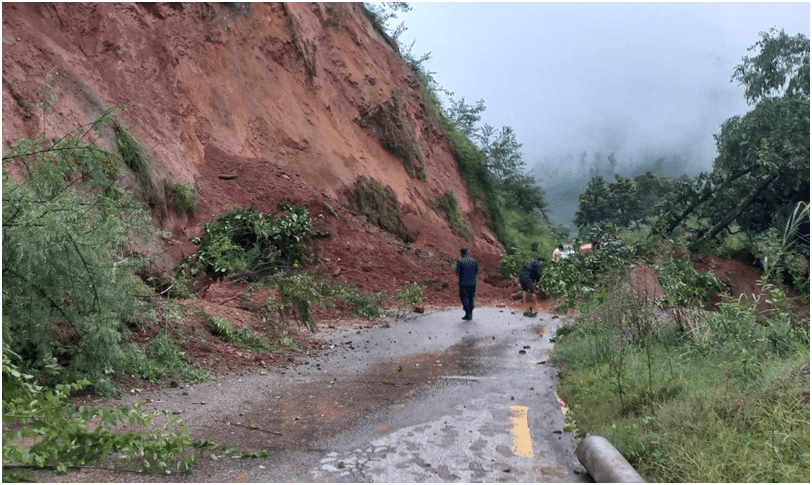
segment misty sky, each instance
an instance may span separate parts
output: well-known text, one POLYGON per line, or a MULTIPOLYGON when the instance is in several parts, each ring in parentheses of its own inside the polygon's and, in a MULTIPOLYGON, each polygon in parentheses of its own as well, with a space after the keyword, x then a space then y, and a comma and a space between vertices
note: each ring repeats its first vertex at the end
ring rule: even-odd
POLYGON ((488 106, 482 121, 497 127, 513 126, 529 168, 536 169, 544 186, 575 172, 580 152, 608 154, 615 151, 622 172, 624 165, 666 154, 683 161, 669 171, 693 173, 710 170, 715 156, 714 136, 724 119, 747 112, 742 87, 729 81, 734 67, 758 39, 758 33, 775 26, 791 35, 802 33, 809 37, 810 3, 430 3, 410 2, 413 11, 399 14, 392 27, 404 21, 407 29, 400 39, 407 48, 414 39, 413 55, 432 53, 427 65, 440 85, 471 104, 482 97, 488 106))

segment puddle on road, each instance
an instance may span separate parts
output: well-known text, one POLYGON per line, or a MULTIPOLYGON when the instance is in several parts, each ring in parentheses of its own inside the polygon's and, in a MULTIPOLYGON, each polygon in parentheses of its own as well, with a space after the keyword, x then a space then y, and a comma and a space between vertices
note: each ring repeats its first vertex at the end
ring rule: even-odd
POLYGON ((272 456, 297 448, 311 449, 320 447, 319 443, 331 438, 381 407, 397 402, 434 384, 443 376, 466 374, 460 349, 453 348, 446 351, 420 354, 373 365, 367 372, 346 376, 326 374, 317 376, 307 384, 292 384, 272 393, 260 403, 245 403, 232 411, 232 415, 219 417, 220 423, 210 423, 205 432, 226 447, 238 447, 245 450, 268 450, 272 456))

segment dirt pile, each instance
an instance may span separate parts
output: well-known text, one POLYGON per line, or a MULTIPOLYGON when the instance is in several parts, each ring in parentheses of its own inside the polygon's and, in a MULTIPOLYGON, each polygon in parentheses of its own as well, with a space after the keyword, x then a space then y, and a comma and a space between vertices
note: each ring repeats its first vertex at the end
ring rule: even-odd
POLYGON ((645 265, 636 265, 632 268, 630 276, 632 289, 636 295, 649 301, 654 301, 665 296, 665 292, 659 281, 656 271, 652 267, 645 265))
MULTIPOLYGON (((198 192, 198 213, 179 217, 160 189, 153 203, 153 220, 171 236, 144 250, 157 270, 168 270, 197 248, 189 240, 201 232, 203 224, 233 205, 272 211, 281 200, 307 204, 316 227, 330 231, 332 237, 313 241, 310 251, 322 261, 317 269, 366 290, 392 290, 393 282, 416 281, 426 283, 428 304, 456 305, 452 264, 461 246, 468 246, 493 280, 502 248, 475 210, 443 133, 430 114, 418 79, 363 13, 359 4, 158 3, 146 4, 94 3, 69 4, 3 3, 3 143, 7 147, 22 137, 61 137, 77 126, 89 124, 109 107, 127 105, 115 115, 147 149, 152 159, 150 174, 156 187, 174 183, 194 184, 198 192), (348 209, 347 190, 363 175, 391 188, 398 200, 405 225, 414 238, 409 245, 367 223, 348 209), (435 198, 453 189, 473 238, 467 241, 453 234, 446 216, 432 207, 435 198), (388 135, 372 131, 391 125, 388 135)), ((112 149, 116 145, 112 127, 90 133, 99 145, 112 149)), ((483 283, 479 296, 482 302, 503 299, 505 290, 483 283)), ((138 185, 130 173, 124 184, 138 185)))

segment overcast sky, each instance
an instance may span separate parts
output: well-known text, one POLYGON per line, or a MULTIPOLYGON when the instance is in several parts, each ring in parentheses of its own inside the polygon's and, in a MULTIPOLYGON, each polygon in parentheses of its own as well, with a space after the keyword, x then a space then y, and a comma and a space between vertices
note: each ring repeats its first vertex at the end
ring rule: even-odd
POLYGON ((607 154, 614 151, 621 164, 656 154, 678 154, 685 162, 682 168, 687 173, 710 170, 716 152, 713 137, 725 119, 748 112, 741 86, 729 81, 734 67, 758 39, 758 33, 775 26, 791 35, 799 33, 810 36, 810 3, 434 3, 408 2, 413 11, 399 14, 392 27, 403 21, 407 28, 399 40, 407 47, 414 40, 413 55, 432 53, 427 65, 440 85, 472 104, 482 97, 487 105, 482 121, 498 127, 513 126, 529 168, 550 164, 538 172, 553 174, 577 169, 560 162, 566 154, 577 156, 583 151, 607 154))

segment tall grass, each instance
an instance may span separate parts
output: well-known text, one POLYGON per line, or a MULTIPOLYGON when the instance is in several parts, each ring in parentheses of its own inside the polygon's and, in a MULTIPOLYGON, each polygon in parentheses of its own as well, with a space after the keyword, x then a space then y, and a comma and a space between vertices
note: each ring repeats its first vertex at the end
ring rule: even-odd
POLYGON ((629 299, 633 297, 621 291, 610 297, 589 316, 559 330, 554 358, 564 374, 559 391, 570 407, 568 417, 580 436, 594 434, 606 436, 647 480, 659 482, 807 482, 809 478, 809 359, 808 314, 805 325, 793 325, 796 319, 785 310, 774 311, 766 325, 760 322, 752 306, 736 302, 720 303, 720 311, 699 322, 698 332, 706 338, 690 341, 676 323, 629 299))
POLYGON ((458 198, 453 190, 449 189, 441 196, 437 198, 434 202, 435 207, 442 209, 445 213, 451 225, 452 232, 457 235, 467 240, 471 240, 471 232, 460 210, 458 198))
POLYGON ((139 183, 146 189, 153 191, 154 185, 149 170, 149 159, 142 145, 130 132, 128 128, 120 124, 115 125, 117 147, 124 163, 134 172, 139 183))
POLYGON ((402 218, 400 207, 397 197, 391 187, 383 185, 373 178, 360 177, 352 188, 348 190, 347 194, 351 207, 368 218, 369 222, 376 225, 408 242, 414 242, 417 236, 408 229, 402 218))
POLYGON ((174 183, 169 186, 171 199, 179 214, 196 214, 198 210, 196 196, 196 189, 193 184, 179 183, 174 183))

